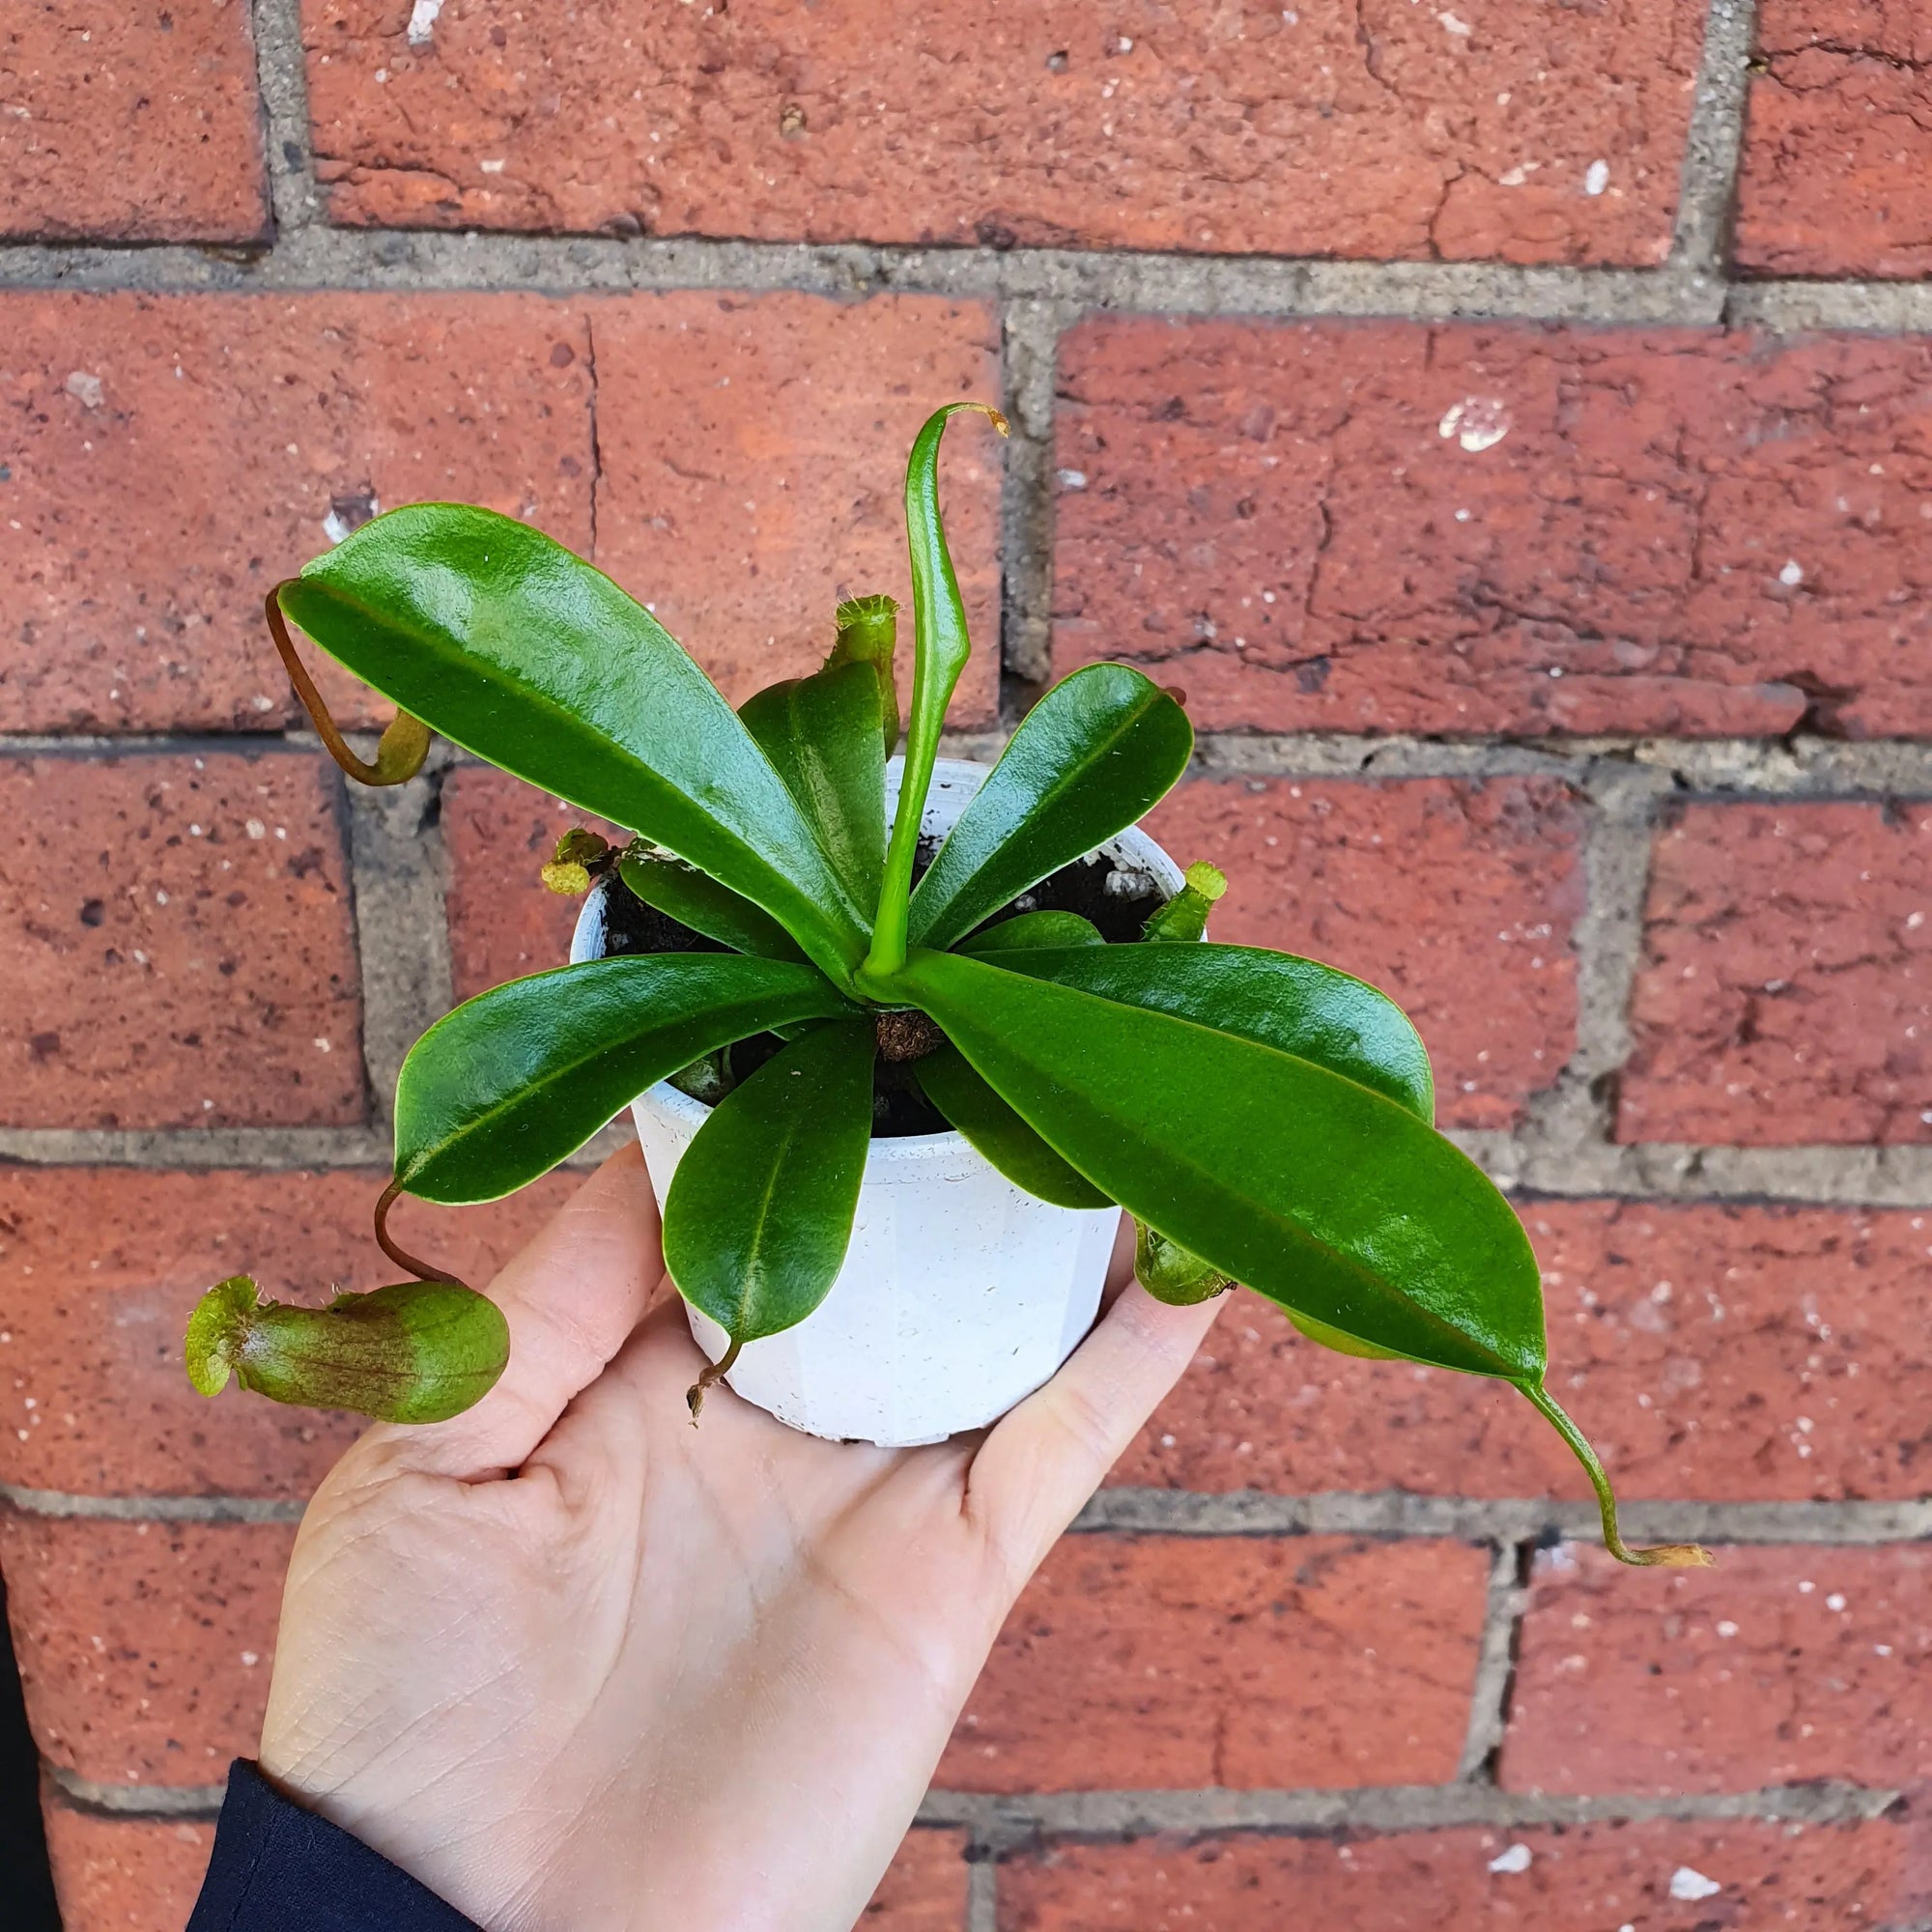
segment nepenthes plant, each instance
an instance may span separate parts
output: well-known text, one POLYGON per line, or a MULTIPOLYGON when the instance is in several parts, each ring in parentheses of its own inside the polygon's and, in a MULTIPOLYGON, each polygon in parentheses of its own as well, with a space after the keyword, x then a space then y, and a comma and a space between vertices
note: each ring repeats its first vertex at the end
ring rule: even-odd
POLYGON ((941 844, 921 853, 921 812, 970 641, 939 509, 938 456, 949 416, 985 405, 952 404, 929 418, 912 447, 905 485, 915 647, 898 803, 888 826, 886 767, 901 730, 894 674, 896 606, 877 596, 844 604, 824 667, 758 693, 737 712, 643 606, 539 530, 477 507, 419 503, 380 516, 270 593, 268 617, 297 688, 337 761, 363 782, 399 783, 419 770, 433 732, 635 836, 628 844, 572 832, 546 871, 554 889, 623 891, 702 939, 704 950, 629 952, 515 980, 458 1006, 415 1042, 396 1084, 394 1175, 376 1208, 376 1237, 410 1280, 316 1310, 264 1302, 245 1275, 210 1291, 187 1330, 188 1373, 211 1395, 232 1377, 265 1395, 413 1422, 447 1418, 487 1393, 507 1359, 507 1327, 488 1299, 396 1245, 386 1216, 400 1194, 449 1205, 499 1198, 550 1171, 652 1084, 671 1078, 712 1104, 664 1206, 664 1260, 677 1290, 728 1338, 693 1400, 751 1343, 808 1320, 836 1282, 852 1229, 881 1068, 891 1065, 1000 1173, 1042 1201, 1133 1215, 1139 1278, 1158 1298, 1194 1301, 1239 1282, 1278 1304, 1315 1344, 1508 1381, 1556 1428, 1590 1476, 1610 1551, 1633 1564, 1708 1562, 1695 1546, 1627 1548, 1607 1478, 1588 1443, 1548 1391, 1541 1277, 1521 1222, 1483 1171, 1435 1127, 1431 1065, 1414 1026, 1387 996, 1330 965, 1203 937, 1224 879, 1208 862, 1124 944, 1072 911, 1013 909, 1030 890, 1134 824, 1183 774, 1194 740, 1179 696, 1122 664, 1085 667, 1041 696, 941 844), (347 746, 296 654, 295 629, 400 707, 370 762, 347 746), (758 1065, 733 1072, 735 1043, 766 1040, 758 1065))

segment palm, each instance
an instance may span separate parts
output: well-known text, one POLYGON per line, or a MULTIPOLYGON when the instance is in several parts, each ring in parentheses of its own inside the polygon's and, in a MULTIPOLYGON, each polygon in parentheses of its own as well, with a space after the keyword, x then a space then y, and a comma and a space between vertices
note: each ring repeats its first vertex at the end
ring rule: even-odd
POLYGON ((497 1285, 516 1334, 512 1372, 485 1405, 435 1432, 373 1429, 331 1474, 308 1511, 293 1561, 263 1748, 263 1768, 298 1798, 384 1852, 492 1931, 681 1924, 695 1932, 847 1932, 902 1835, 1002 1618, 1032 1568, 1189 1355, 1209 1316, 1159 1307, 1133 1290, 1062 1377, 985 1437, 899 1452, 822 1441, 795 1433, 718 1388, 693 1430, 682 1397, 702 1363, 673 1295, 638 1320, 661 1273, 647 1184, 634 1154, 614 1160, 497 1285))

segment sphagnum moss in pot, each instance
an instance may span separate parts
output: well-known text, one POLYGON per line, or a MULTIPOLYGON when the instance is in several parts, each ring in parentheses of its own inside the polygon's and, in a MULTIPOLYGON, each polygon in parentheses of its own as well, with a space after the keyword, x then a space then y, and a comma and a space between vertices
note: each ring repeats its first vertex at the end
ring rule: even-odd
POLYGON ((358 780, 399 783, 419 769, 433 732, 636 835, 621 849, 584 830, 565 836, 545 883, 588 895, 570 964, 483 992, 428 1029, 397 1080, 395 1170, 376 1208, 376 1239, 411 1280, 313 1310, 264 1302, 245 1275, 212 1289, 189 1321, 187 1369, 205 1394, 226 1385, 401 1421, 441 1421, 487 1393, 507 1361, 507 1326, 488 1299, 396 1246, 385 1220, 400 1193, 448 1205, 492 1200, 536 1179, 632 1104, 663 1206, 664 1257, 712 1363, 690 1393, 695 1417, 715 1379, 812 1433, 905 1444, 985 1424, 1050 1376, 1092 1322, 1119 1208, 1137 1222, 1136 1273, 1158 1298, 1194 1301, 1245 1282, 1323 1346, 1508 1380, 1556 1427, 1590 1475, 1611 1552, 1634 1564, 1707 1562, 1693 1545, 1629 1550, 1597 1458, 1548 1392, 1541 1282, 1521 1223, 1482 1171, 1433 1127, 1433 1076, 1415 1029, 1382 993, 1313 960, 1204 939, 1222 876, 1204 862, 1181 873, 1134 824, 1182 775, 1193 735, 1179 698, 1127 666, 1088 666, 1044 694, 991 769, 938 763, 940 731, 970 645, 937 503, 940 438, 958 403, 935 412, 913 444, 905 482, 916 648, 902 762, 894 670, 896 607, 882 597, 842 605, 825 667, 731 707, 647 611, 592 567, 528 526, 479 508, 423 503, 380 516, 270 595, 267 615, 292 677, 333 754, 358 780), (296 654, 291 624, 401 707, 370 764, 345 745, 296 654))

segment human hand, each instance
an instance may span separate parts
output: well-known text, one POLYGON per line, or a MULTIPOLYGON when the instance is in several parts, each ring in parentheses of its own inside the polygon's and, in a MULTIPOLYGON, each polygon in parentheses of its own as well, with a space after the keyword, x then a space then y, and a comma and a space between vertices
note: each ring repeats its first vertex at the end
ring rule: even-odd
POLYGON ((703 1362, 663 1272, 655 1203, 636 1148, 615 1154, 493 1286, 513 1333, 508 1371, 478 1406, 436 1428, 374 1427, 340 1461, 308 1506, 292 1558, 261 1753, 262 1770, 292 1798, 356 1835, 492 1932, 605 1932, 676 1924, 684 1932, 849 1932, 898 1846, 1001 1623, 1029 1576, 1186 1364, 1219 1306, 1164 1307, 1130 1281, 1057 1378, 982 1435, 895 1452, 808 1437, 716 1387, 695 1431, 683 1396, 703 1362))

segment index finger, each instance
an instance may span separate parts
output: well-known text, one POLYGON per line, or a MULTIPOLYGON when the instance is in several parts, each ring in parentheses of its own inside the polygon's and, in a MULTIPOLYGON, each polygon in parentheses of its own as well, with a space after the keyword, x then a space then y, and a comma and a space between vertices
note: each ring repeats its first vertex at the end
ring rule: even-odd
POLYGON ((425 1426, 380 1424, 365 1435, 351 1454, 376 1456, 388 1464, 477 1481, 502 1474, 526 1462, 578 1393, 598 1378, 639 1321, 663 1272, 658 1208, 639 1148, 633 1142, 611 1156, 550 1221, 499 1272, 486 1292, 503 1312, 510 1333, 510 1357, 499 1380, 476 1406, 444 1423, 425 1426))

